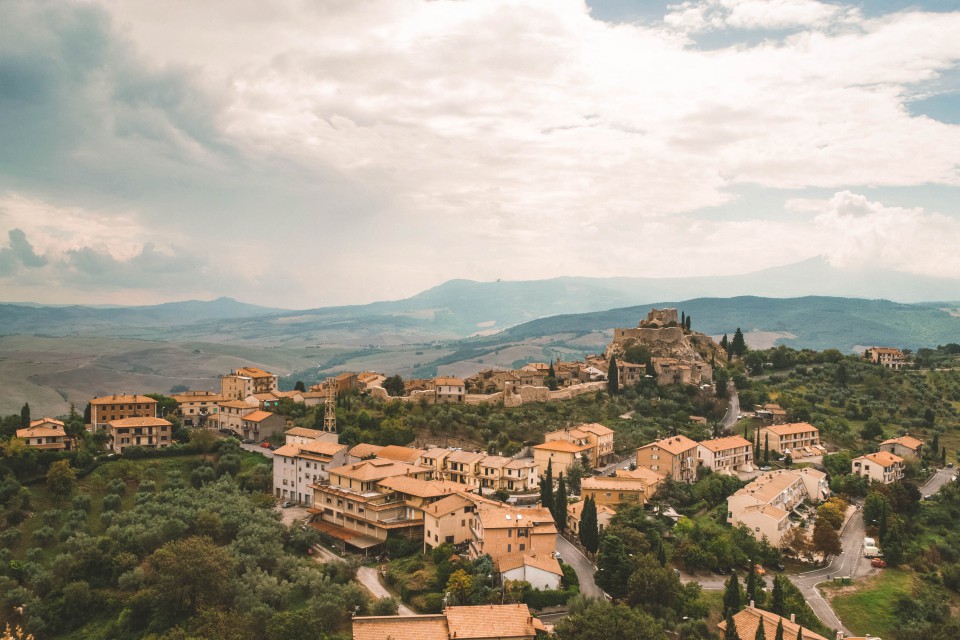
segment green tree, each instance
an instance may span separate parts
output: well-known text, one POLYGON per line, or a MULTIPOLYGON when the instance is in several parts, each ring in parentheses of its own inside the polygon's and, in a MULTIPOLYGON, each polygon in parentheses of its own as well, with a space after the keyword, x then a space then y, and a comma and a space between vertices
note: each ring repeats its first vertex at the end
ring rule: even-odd
POLYGON ((778 615, 783 616, 785 611, 785 601, 783 581, 785 578, 781 575, 778 574, 774 579, 771 598, 770 611, 778 615))
POLYGON ((751 559, 749 560, 750 565, 748 573, 746 592, 748 601, 756 601, 757 576, 756 575, 755 561, 751 559))
POLYGON ((581 515, 581 519, 579 533, 580 542, 588 552, 593 553, 597 552, 599 544, 598 519, 595 500, 591 497, 587 497, 584 501, 581 515))
POLYGON ((715 384, 715 395, 720 398, 725 398, 728 394, 728 385, 730 377, 729 374, 725 368, 721 367, 714 372, 715 384))
POLYGON ((474 590, 474 578, 465 569, 457 569, 450 577, 446 586, 446 591, 453 596, 458 604, 463 605, 469 604, 474 590))
POLYGON ((735 332, 734 337, 730 345, 732 354, 741 357, 747 352, 747 348, 744 337, 740 328, 738 327, 735 332))
POLYGON ((615 357, 611 357, 608 368, 608 379, 607 383, 608 393, 612 396, 619 394, 619 376, 618 369, 615 357))
POLYGON ((593 601, 583 609, 559 621, 555 629, 556 640, 666 640, 667 636, 659 623, 647 613, 633 609, 623 604, 613 604, 603 601, 593 601))
POLYGON ((769 464, 769 433, 765 433, 764 452, 764 462, 769 464))
POLYGON ((300 392, 305 392, 306 390, 305 384, 302 380, 299 380, 295 383, 294 390, 300 392))
POLYGON ((20 428, 28 428, 30 424, 31 420, 31 415, 30 408, 28 403, 24 403, 20 415, 20 428))
POLYGON ((849 377, 847 369, 845 364, 842 362, 838 364, 835 373, 835 380, 838 386, 843 387, 847 386, 849 377))
POLYGON ((691 331, 691 316, 688 314, 686 318, 685 325, 685 327, 688 332, 691 331))
POLYGON ((733 613, 728 613, 726 616, 726 626, 723 638, 723 640, 741 640, 736 628, 735 622, 733 619, 733 613))
POLYGON ((391 397, 402 397, 405 393, 405 386, 402 378, 400 375, 396 374, 385 379, 382 384, 383 387, 391 397))
POLYGON ((657 540, 657 557, 659 564, 660 562, 661 567, 665 567, 667 563, 666 551, 662 539, 658 537, 657 540))
POLYGON ((561 535, 565 532, 566 526, 567 498, 566 487, 562 471, 558 477, 558 483, 557 492, 554 501, 554 507, 552 511, 557 530, 561 535))
POLYGON ((815 520, 813 536, 813 546, 814 550, 826 556, 831 555, 837 555, 843 551, 837 531, 827 519, 819 517, 815 520))
POLYGON ((741 600, 741 592, 737 575, 734 571, 727 582, 723 600, 723 616, 732 615, 737 613, 742 609, 741 600))
POLYGON ((553 514, 554 502, 552 464, 552 460, 548 460, 548 465, 545 475, 540 480, 540 498, 541 506, 549 510, 553 514))
POLYGON ((48 471, 46 479, 46 486, 58 503, 62 499, 70 496, 74 490, 76 477, 74 470, 70 466, 69 460, 60 460, 52 464, 48 471))
POLYGON ((757 630, 755 634, 754 640, 766 640, 763 620, 761 619, 758 625, 757 630))
POLYGON ((776 631, 774 640, 784 640, 784 632, 783 623, 782 619, 778 621, 778 625, 776 631))
POLYGON ((622 539, 615 534, 606 533, 603 537, 599 550, 595 583, 614 599, 622 599, 626 594, 628 580, 631 570, 631 565, 629 557, 622 539))
POLYGON ((726 352, 729 354, 729 343, 727 334, 724 334, 721 339, 719 344, 724 350, 726 352))
POLYGON ((194 449, 202 454, 203 460, 206 460, 207 454, 213 450, 218 440, 218 436, 215 431, 207 429, 192 429, 189 433, 189 439, 190 443, 194 449))
POLYGON ((147 559, 146 581, 157 613, 171 622, 195 615, 201 606, 215 606, 225 603, 229 596, 234 560, 231 554, 208 538, 196 536, 166 543, 147 559))

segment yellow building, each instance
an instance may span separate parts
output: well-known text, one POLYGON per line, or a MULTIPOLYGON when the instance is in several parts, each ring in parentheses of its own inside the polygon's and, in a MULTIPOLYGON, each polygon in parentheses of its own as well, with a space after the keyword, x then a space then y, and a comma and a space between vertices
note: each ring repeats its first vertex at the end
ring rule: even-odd
POLYGON ((665 475, 671 478, 676 482, 693 483, 696 479, 697 462, 698 458, 696 442, 682 435, 677 435, 638 448, 636 465, 665 475))
POLYGON ((227 399, 238 400, 245 399, 254 394, 267 393, 278 389, 278 377, 275 375, 256 367, 244 367, 234 370, 231 374, 221 377, 221 395, 227 399))
POLYGON ((16 437, 23 439, 26 445, 32 448, 58 451, 71 450, 73 446, 73 439, 67 436, 64 423, 56 419, 44 417, 40 419, 31 421, 28 427, 16 430, 16 437))
POLYGON ((122 453, 131 446, 138 446, 148 449, 153 449, 167 447, 172 443, 172 424, 168 421, 160 418, 148 417, 132 417, 114 420, 107 423, 106 431, 110 438, 110 448, 117 453, 122 453))
POLYGON ((548 465, 552 464, 552 474, 556 478, 561 472, 569 476, 569 468, 574 465, 586 466, 591 463, 591 452, 594 447, 590 443, 579 445, 563 440, 557 440, 533 446, 534 458, 541 475, 545 475, 548 465))
POLYGON ((648 498, 648 489, 645 482, 641 479, 617 476, 613 477, 603 476, 583 478, 581 485, 581 497, 585 499, 589 497, 593 498, 598 506, 602 505, 611 506, 627 503, 644 504, 648 498))
POLYGON ((770 451, 775 451, 785 455, 790 455, 795 459, 823 454, 826 450, 820 443, 819 430, 808 423, 802 422, 800 423, 789 423, 762 427, 760 431, 760 445, 765 448, 768 442, 770 451))
POLYGON ((91 415, 91 429, 95 431, 105 428, 109 422, 120 419, 136 417, 158 417, 156 408, 158 403, 155 399, 142 395, 112 395, 94 398, 90 401, 91 415))
POLYGON ((596 468, 609 464, 614 456, 614 431, 603 425, 598 423, 589 423, 545 434, 545 443, 563 441, 578 445, 590 445, 591 449, 586 456, 591 467, 596 468))
POLYGON ((183 393, 171 395, 178 402, 177 416, 181 419, 184 426, 194 427, 217 426, 216 416, 219 403, 226 401, 226 397, 211 391, 188 391, 183 393), (209 418, 210 424, 207 424, 209 418))
POLYGON ((883 484, 889 484, 902 480, 905 466, 903 458, 886 451, 880 451, 852 459, 852 473, 883 484))

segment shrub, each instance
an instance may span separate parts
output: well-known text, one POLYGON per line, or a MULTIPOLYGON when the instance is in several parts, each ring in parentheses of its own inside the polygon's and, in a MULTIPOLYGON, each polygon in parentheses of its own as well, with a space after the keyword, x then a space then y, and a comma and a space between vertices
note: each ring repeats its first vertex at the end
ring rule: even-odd
POLYGON ((45 546, 51 542, 55 536, 55 532, 51 526, 47 525, 36 530, 33 535, 34 541, 41 546, 45 546))
POLYGON ((565 605, 568 600, 579 593, 579 589, 568 589, 564 590, 532 590, 525 592, 521 600, 525 603, 532 609, 540 610, 548 607, 565 605))
POLYGON ((120 496, 116 494, 111 493, 104 496, 103 501, 103 511, 117 511, 120 507, 122 501, 120 496))
POLYGON ((89 512, 91 505, 91 499, 89 495, 85 494, 80 494, 73 497, 72 505, 75 510, 81 510, 85 512, 89 512))

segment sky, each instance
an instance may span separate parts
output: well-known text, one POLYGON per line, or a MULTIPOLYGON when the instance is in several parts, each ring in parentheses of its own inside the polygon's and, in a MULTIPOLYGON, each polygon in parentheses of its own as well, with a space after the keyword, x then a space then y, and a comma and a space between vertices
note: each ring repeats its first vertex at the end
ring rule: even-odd
POLYGON ((0 300, 50 303, 137 304, 228 296, 269 307, 302 308, 403 298, 453 278, 527 280, 567 275, 668 277, 744 273, 821 256, 834 266, 960 278, 960 14, 946 1, 840 3, 814 0, 349 0, 71 1, 3 0, 0 8, 0 300))

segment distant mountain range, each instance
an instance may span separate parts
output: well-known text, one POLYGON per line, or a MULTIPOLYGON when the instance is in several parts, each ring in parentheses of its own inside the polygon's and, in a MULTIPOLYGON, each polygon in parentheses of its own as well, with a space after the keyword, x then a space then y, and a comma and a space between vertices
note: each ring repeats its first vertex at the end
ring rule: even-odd
POLYGON ((916 346, 940 343, 958 327, 956 318, 939 309, 956 307, 951 303, 903 304, 934 300, 960 300, 960 280, 914 276, 891 272, 866 272, 837 269, 818 258, 791 265, 738 276, 663 279, 558 277, 550 280, 479 282, 456 279, 402 300, 297 311, 261 307, 223 298, 207 302, 191 301, 151 306, 114 308, 0 305, 0 334, 91 335, 174 341, 187 340, 288 346, 321 344, 343 347, 385 347, 487 336, 506 331, 505 338, 569 324, 573 330, 634 325, 650 306, 681 306, 694 317, 698 329, 709 333, 731 332, 736 327, 793 333, 792 345, 849 348, 856 344, 881 343, 916 346), (864 299, 883 296, 899 302, 864 299))

